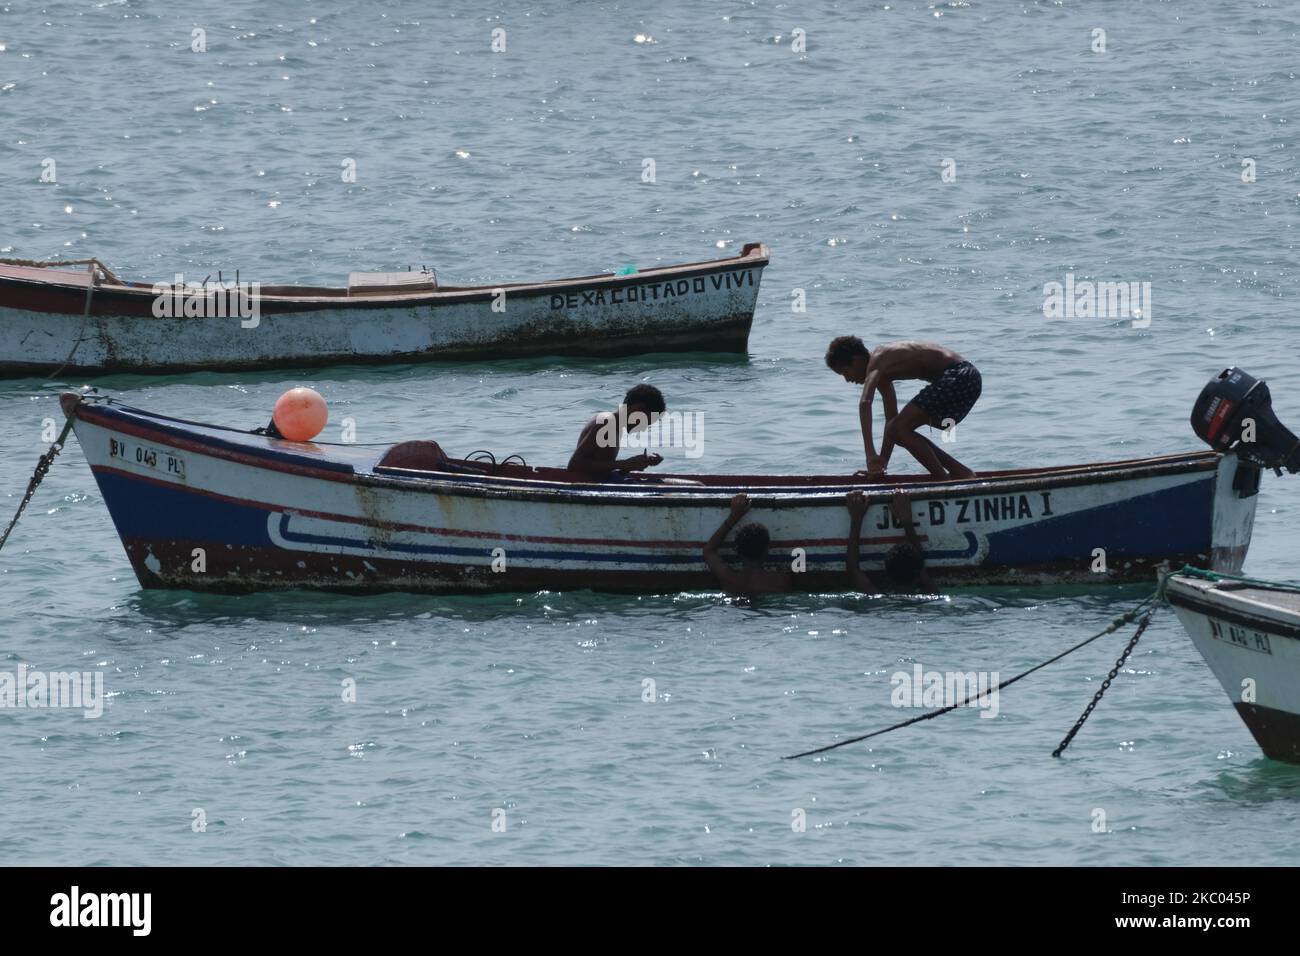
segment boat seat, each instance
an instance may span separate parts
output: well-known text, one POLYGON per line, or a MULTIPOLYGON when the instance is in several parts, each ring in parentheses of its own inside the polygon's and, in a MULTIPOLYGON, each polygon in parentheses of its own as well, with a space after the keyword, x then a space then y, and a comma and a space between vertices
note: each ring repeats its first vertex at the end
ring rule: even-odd
POLYGON ((436 291, 438 287, 435 272, 428 270, 419 271, 387 272, 354 272, 349 274, 348 295, 400 294, 412 292, 436 291))
POLYGON ((412 470, 439 471, 448 470, 449 458, 436 441, 428 440, 413 440, 397 444, 390 448, 378 461, 376 467, 397 468, 412 470))

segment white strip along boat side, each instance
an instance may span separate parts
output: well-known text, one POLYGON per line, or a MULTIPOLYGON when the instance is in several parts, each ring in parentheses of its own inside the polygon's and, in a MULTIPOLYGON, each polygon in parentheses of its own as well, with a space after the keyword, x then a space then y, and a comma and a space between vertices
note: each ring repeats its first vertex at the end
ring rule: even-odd
MULTIPOLYGON (((628 275, 606 274, 543 282, 474 287, 439 286, 431 273, 373 274, 360 274, 350 288, 264 286, 242 298, 213 292, 184 298, 204 315, 165 317, 156 315, 157 291, 152 284, 123 282, 99 267, 72 269, 0 264, 0 376, 45 375, 60 367, 76 373, 174 373, 202 370, 230 371, 272 368, 538 356, 612 356, 651 352, 745 352, 768 250, 753 242, 732 258, 648 269, 628 275), (242 319, 229 304, 235 299, 257 319, 242 319)), ((173 312, 183 305, 178 301, 158 311, 173 312)))
POLYGON ((898 475, 874 486, 851 476, 685 475, 594 485, 560 469, 452 461, 436 469, 384 466, 381 448, 293 442, 173 418, 67 392, 62 399, 141 586, 229 592, 298 587, 351 591, 483 592, 582 589, 650 593, 719 589, 702 556, 703 544, 728 512, 731 496, 745 490, 772 537, 772 560, 789 565, 800 548, 807 570, 794 576, 797 587, 822 592, 846 591, 847 491, 860 488, 873 497, 863 528, 862 567, 880 574, 886 552, 906 538, 887 511, 890 493, 900 487, 909 492, 930 575, 938 586, 1148 582, 1160 563, 1197 563, 1223 570, 1239 569, 1249 546, 1259 470, 1240 467, 1236 455, 1205 451, 1104 464, 994 472, 969 481, 898 475), (1237 481, 1248 470, 1255 481, 1237 481))
POLYGON ((1300 586, 1218 578, 1192 571, 1169 574, 1164 581, 1166 599, 1173 608, 1189 636, 1226 693, 1267 758, 1300 764, 1300 586))

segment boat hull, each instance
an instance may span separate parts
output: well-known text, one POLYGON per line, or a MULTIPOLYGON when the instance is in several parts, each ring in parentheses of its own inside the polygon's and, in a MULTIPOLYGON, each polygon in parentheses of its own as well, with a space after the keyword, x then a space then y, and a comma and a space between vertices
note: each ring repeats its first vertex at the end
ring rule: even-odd
POLYGON ((1267 590, 1247 587, 1240 590, 1224 590, 1220 584, 1172 574, 1166 581, 1166 596, 1188 634, 1266 756, 1281 761, 1300 764, 1300 602, 1294 592, 1287 592, 1291 607, 1270 605, 1267 590))
POLYGON ((1241 567, 1256 500, 1231 490, 1236 458, 1205 452, 1128 463, 1000 474, 970 482, 891 477, 889 487, 867 485, 848 477, 703 477, 702 484, 583 484, 540 477, 464 475, 384 469, 364 448, 287 442, 168 420, 149 413, 68 399, 78 437, 142 586, 232 592, 298 587, 350 591, 476 592, 587 589, 646 593, 718 589, 702 557, 702 545, 727 513, 731 495, 744 490, 754 503, 753 514, 772 533, 772 566, 790 565, 796 588, 818 591, 846 590, 847 492, 855 487, 873 496, 863 528, 862 567, 880 574, 887 551, 906 538, 888 514, 888 493, 899 484, 908 489, 931 576, 940 586, 1130 583, 1150 580, 1158 564, 1199 562, 1228 570, 1241 567))
POLYGON ((488 359, 544 355, 605 356, 678 351, 745 353, 767 252, 756 243, 732 259, 652 270, 625 276, 607 275, 555 282, 389 295, 258 295, 256 321, 237 316, 168 318, 154 315, 155 295, 148 286, 98 285, 88 295, 89 275, 36 268, 0 267, 0 376, 45 375, 58 368, 83 374, 254 370, 289 367, 488 359))

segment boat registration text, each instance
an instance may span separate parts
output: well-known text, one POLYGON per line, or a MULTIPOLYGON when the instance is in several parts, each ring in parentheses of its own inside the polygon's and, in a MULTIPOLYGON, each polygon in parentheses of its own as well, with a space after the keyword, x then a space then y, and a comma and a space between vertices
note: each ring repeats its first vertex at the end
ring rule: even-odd
POLYGON ((1216 639, 1244 649, 1271 655, 1271 647, 1268 635, 1260 632, 1219 621, 1213 618, 1207 618, 1211 631, 1211 635, 1216 639))
POLYGON ((110 458, 156 472, 165 477, 175 480, 184 481, 186 477, 184 460, 173 452, 162 450, 118 437, 110 437, 110 458))

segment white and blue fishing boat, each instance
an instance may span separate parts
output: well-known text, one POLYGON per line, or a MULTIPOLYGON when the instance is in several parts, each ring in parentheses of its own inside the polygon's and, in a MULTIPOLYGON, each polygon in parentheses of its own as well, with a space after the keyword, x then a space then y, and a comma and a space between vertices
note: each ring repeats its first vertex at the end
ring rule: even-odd
POLYGON ((808 590, 844 591, 848 527, 845 493, 858 488, 871 498, 862 541, 863 568, 870 574, 905 535, 889 514, 889 498, 899 487, 909 495, 931 578, 939 586, 1149 582, 1160 564, 1195 564, 1222 571, 1239 571, 1250 543, 1261 465, 1228 448, 1098 464, 989 472, 970 480, 898 476, 874 483, 844 475, 648 475, 616 483, 592 483, 562 469, 446 458, 432 443, 404 443, 389 450, 282 439, 210 424, 182 421, 108 400, 67 393, 61 398, 139 580, 144 587, 239 592, 277 588, 467 592, 586 588, 653 593, 716 588, 701 548, 727 512, 732 495, 744 491, 753 501, 752 517, 770 529, 773 559, 807 569, 795 579, 808 590))
POLYGON ((1162 592, 1266 757, 1300 764, 1300 585, 1237 578, 1190 567, 1164 577, 1162 592))

